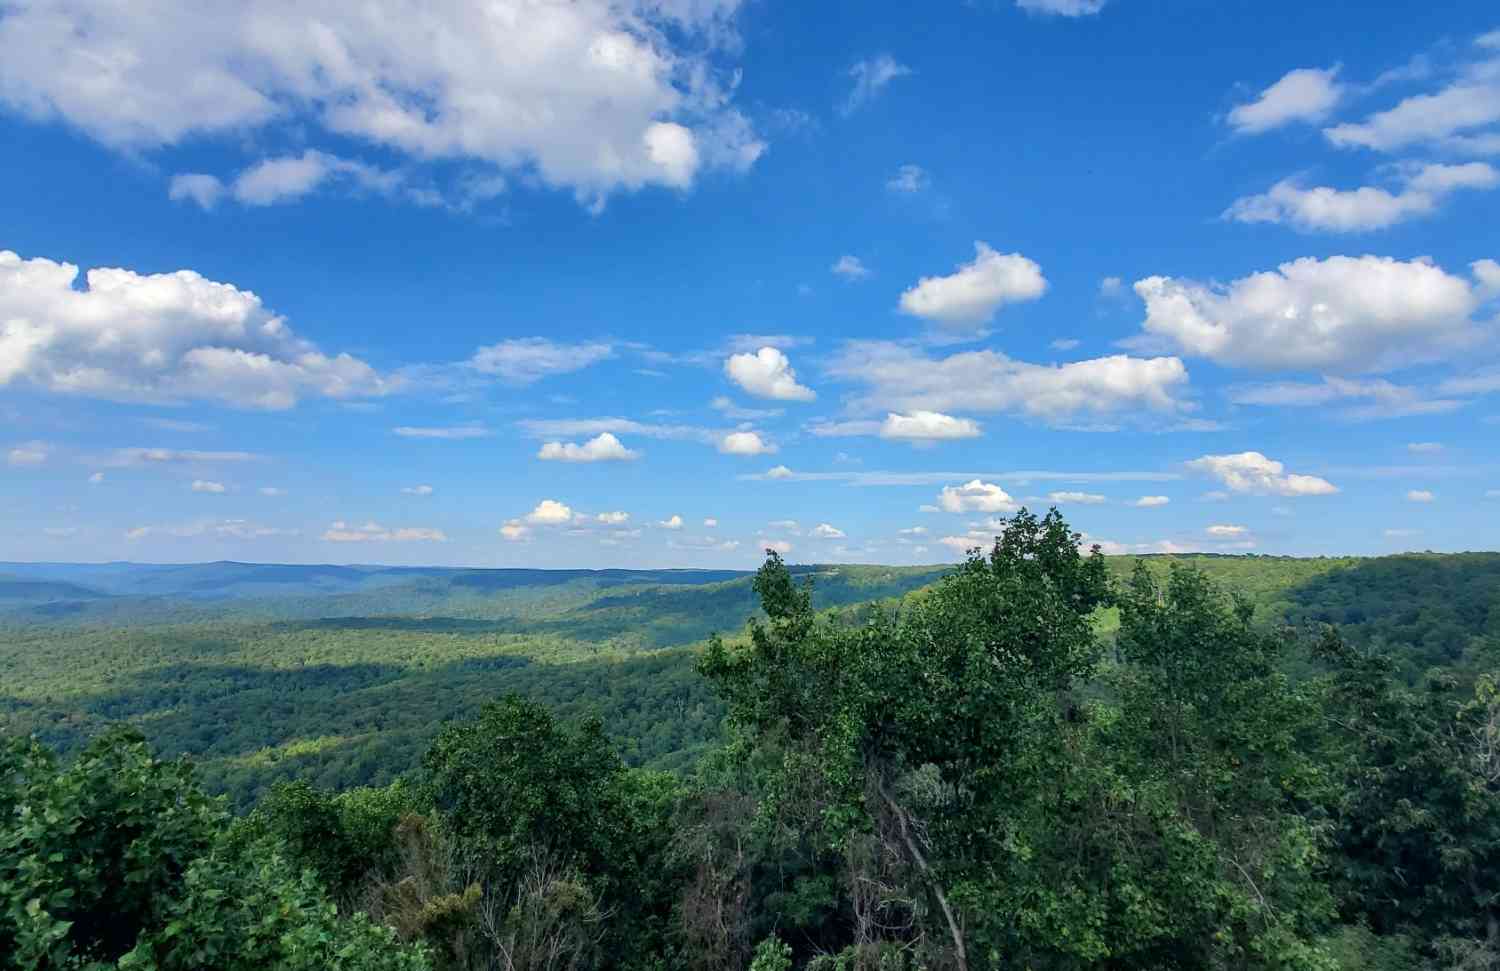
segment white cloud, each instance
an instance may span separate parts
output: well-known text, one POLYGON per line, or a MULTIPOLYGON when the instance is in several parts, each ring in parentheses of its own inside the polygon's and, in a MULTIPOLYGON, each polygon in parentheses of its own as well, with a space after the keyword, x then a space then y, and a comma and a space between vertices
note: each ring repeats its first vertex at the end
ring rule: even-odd
POLYGON ((553 375, 575 372, 612 357, 614 353, 613 346, 604 342, 558 343, 539 336, 505 340, 492 345, 480 347, 466 364, 475 371, 515 385, 527 385, 553 375))
POLYGON ((1418 503, 1430 503, 1434 501, 1436 497, 1434 492, 1427 490, 1411 490, 1406 493, 1406 499, 1411 502, 1418 503))
POLYGON ((534 509, 524 517, 526 522, 533 525, 559 525, 568 523, 573 521, 574 515, 572 508, 564 503, 551 499, 544 499, 538 503, 534 509))
MULTIPOLYGON (((1419 145, 1428 145, 1452 151, 1485 154, 1500 154, 1500 136, 1493 129, 1500 120, 1500 59, 1486 53, 1477 61, 1461 66, 1446 86, 1436 91, 1407 97, 1392 107, 1370 115, 1360 122, 1343 123, 1323 130, 1330 143, 1340 147, 1358 147, 1388 152, 1419 145)), ((1476 43, 1481 48, 1490 48, 1482 36, 1476 43)))
POLYGON ((818 437, 850 437, 879 435, 883 422, 871 419, 841 421, 819 420, 806 425, 807 432, 818 437))
POLYGON ((1244 134, 1257 134, 1295 122, 1315 123, 1327 117, 1342 98, 1345 89, 1336 80, 1339 66, 1327 69, 1304 68, 1290 71, 1260 94, 1254 101, 1237 106, 1228 115, 1229 124, 1238 132, 1244 134))
POLYGON ((1030 13, 1060 16, 1073 18, 1097 14, 1105 7, 1107 0, 1016 0, 1016 6, 1030 13))
POLYGON ((946 276, 924 277, 901 295, 899 307, 902 312, 960 331, 980 330, 1004 305, 1037 300, 1045 293, 1048 284, 1038 264, 1018 253, 1001 254, 982 241, 975 241, 975 260, 959 266, 953 274, 946 276))
POLYGON ((978 437, 982 431, 980 425, 971 419, 959 418, 933 411, 917 410, 908 415, 889 413, 878 431, 881 438, 919 442, 962 439, 978 437))
POLYGON ((881 54, 875 57, 857 62, 849 69, 848 76, 854 81, 850 93, 840 107, 841 114, 848 116, 872 101, 894 80, 912 74, 911 68, 899 63, 888 54, 881 54))
POLYGON ((1406 447, 1408 451, 1414 454, 1437 454, 1444 451, 1444 447, 1442 443, 1436 442, 1415 442, 1408 443, 1406 447))
POLYGON ((498 531, 503 538, 510 542, 520 542, 528 539, 531 533, 530 529, 518 520, 509 520, 500 527, 498 531))
POLYGON ((176 538, 196 538, 203 537, 225 539, 248 540, 299 535, 299 530, 262 525, 243 519, 212 520, 208 519, 177 525, 148 525, 138 526, 126 531, 125 536, 128 541, 135 541, 152 536, 164 536, 176 538))
POLYGON ((763 441, 757 433, 748 431, 728 433, 722 437, 719 446, 719 451, 726 454, 749 456, 774 453, 778 450, 776 446, 763 441))
POLYGON ((1048 493, 1047 497, 1050 502, 1057 503, 1080 504, 1100 504, 1108 502, 1107 496, 1078 491, 1054 491, 1048 493))
POLYGON ((205 210, 213 209, 225 193, 225 187, 220 179, 212 175, 201 173, 182 173, 172 177, 169 184, 169 198, 174 201, 191 200, 205 210))
POLYGON ((166 404, 203 399, 242 408, 287 409, 309 394, 343 399, 385 394, 397 384, 350 354, 329 356, 294 333, 283 318, 266 309, 256 294, 204 278, 191 270, 143 275, 120 268, 94 268, 85 273, 86 289, 75 289, 79 267, 0 250, 0 387, 19 382, 53 393, 166 404))
POLYGON ((660 528, 670 530, 680 530, 685 526, 683 518, 679 514, 674 514, 665 520, 659 521, 655 524, 660 528))
POLYGON ((763 550, 772 550, 784 556, 790 554, 794 547, 792 543, 784 540, 776 540, 761 538, 757 540, 757 546, 763 550))
MULTIPOLYGON (((145 151, 206 135, 252 133, 271 125, 294 124, 314 142, 353 142, 401 154, 415 162, 458 161, 472 182, 511 173, 570 191, 594 209, 612 192, 652 185, 686 189, 707 169, 744 170, 766 147, 731 101, 738 76, 723 61, 733 48, 735 0, 683 3, 642 0, 536 4, 521 0, 412 6, 389 0, 328 0, 313 12, 288 0, 217 6, 171 0, 143 19, 127 8, 75 5, 19 8, 0 21, 0 99, 33 117, 64 119, 109 146, 145 151)), ((867 89, 889 81, 877 72, 866 80, 867 89)))
POLYGON ((716 396, 710 403, 711 407, 718 411, 728 419, 747 421, 756 421, 778 417, 784 414, 785 410, 781 408, 771 408, 759 409, 742 407, 726 396, 716 396))
POLYGON ((447 538, 442 530, 422 527, 407 527, 391 528, 372 521, 357 526, 341 521, 335 521, 321 536, 324 541, 335 542, 446 542, 447 538))
POLYGON ((923 536, 927 535, 929 531, 927 527, 923 526, 916 526, 914 527, 902 528, 898 530, 898 534, 902 536, 923 536))
POLYGON ((773 467, 765 473, 765 478, 774 480, 790 478, 794 474, 790 468, 785 465, 778 465, 773 467))
POLYGON ((1470 318, 1481 299, 1477 288, 1423 260, 1401 261, 1389 258, 1332 256, 1324 260, 1304 258, 1219 286, 1159 276, 1142 279, 1133 288, 1146 304, 1145 336, 1132 341, 1137 345, 1164 342, 1225 365, 1257 368, 1356 371, 1388 369, 1440 357, 1477 341, 1482 336, 1470 318))
POLYGON ((1419 389, 1395 384, 1385 379, 1354 379, 1326 376, 1320 383, 1288 382, 1242 385, 1228 390, 1230 400, 1237 404, 1285 407, 1315 407, 1338 401, 1362 401, 1366 403, 1342 408, 1337 414, 1341 418, 1357 421, 1446 413, 1461 407, 1464 402, 1450 398, 1436 398, 1419 389))
POLYGON ((433 494, 434 489, 431 485, 423 484, 413 486, 403 487, 400 491, 404 494, 418 496, 429 496, 433 494))
POLYGON ((1471 270, 1479 284, 1480 299, 1490 299, 1500 295, 1500 263, 1495 260, 1486 258, 1470 263, 1471 270))
POLYGON ((1164 506, 1170 503, 1169 497, 1159 495, 1141 496, 1136 500, 1133 505, 1143 508, 1150 508, 1164 506))
POLYGON ((663 440, 692 441, 718 446, 724 434, 723 430, 699 426, 655 424, 616 417, 579 419, 527 419, 517 423, 528 435, 537 438, 552 438, 560 436, 596 436, 603 433, 624 434, 663 440))
POLYGON ((810 531, 810 535, 815 538, 826 539, 841 539, 846 537, 846 533, 838 528, 826 523, 820 523, 810 531))
POLYGON ((630 517, 629 513, 622 511, 610 511, 597 514, 595 518, 597 522, 607 525, 622 525, 629 521, 630 517))
POLYGON ((720 522, 715 518, 710 517, 703 520, 702 524, 704 528, 717 528, 720 522))
POLYGON ((1432 214, 1451 193, 1461 189, 1490 189, 1500 185, 1500 173, 1486 163, 1474 162, 1458 165, 1430 164, 1408 171, 1399 192, 1367 186, 1347 191, 1324 186, 1307 188, 1294 179, 1281 180, 1264 194, 1239 198, 1223 213, 1223 218, 1246 223, 1287 223, 1302 231, 1356 232, 1382 229, 1413 218, 1432 214))
POLYGON ((88 482, 92 485, 98 485, 103 483, 106 477, 104 472, 93 472, 88 478, 88 482))
POLYGON ((1122 279, 1117 276, 1107 276, 1102 278, 1099 287, 1099 296, 1109 299, 1116 299, 1122 297, 1125 292, 1122 279))
POLYGON ((107 465, 114 467, 133 467, 156 464, 203 464, 252 462, 258 460, 260 456, 250 452, 234 451, 179 450, 174 449, 133 447, 116 449, 107 461, 107 465))
POLYGON ((1205 456, 1186 463, 1189 468, 1216 478, 1232 492, 1289 496, 1328 495, 1339 492, 1338 488, 1323 478, 1301 474, 1290 474, 1285 472, 1283 463, 1270 459, 1260 452, 1248 451, 1243 453, 1205 456))
POLYGON ((267 487, 261 487, 257 490, 260 495, 267 497, 279 497, 287 495, 287 491, 282 488, 265 486, 267 487))
POLYGON ((611 461, 630 461, 639 458, 642 453, 626 448, 613 434, 605 432, 580 445, 576 443, 546 442, 537 454, 538 458, 544 460, 584 463, 611 461))
POLYGON ((227 491, 227 487, 222 483, 210 480, 200 480, 194 480, 191 484, 191 491, 199 493, 216 494, 223 494, 227 491))
POLYGON ((1247 527, 1240 525, 1227 525, 1218 524, 1208 526, 1204 531, 1209 535, 1218 538, 1235 538, 1247 535, 1250 531, 1247 527))
POLYGON ((937 505, 944 511, 952 513, 977 512, 995 513, 1016 511, 1020 506, 1000 486, 974 479, 961 486, 945 486, 938 495, 937 505))
POLYGON ((41 441, 32 441, 16 445, 7 452, 7 464, 13 467, 34 467, 44 464, 50 455, 51 447, 48 443, 41 441))
POLYGON ((934 359, 908 346, 891 342, 852 342, 827 366, 830 376, 869 385, 867 390, 849 400, 855 411, 1017 412, 1048 421, 1062 421, 1081 414, 1098 416, 1139 409, 1176 414, 1184 407, 1173 394, 1189 380, 1186 368, 1177 357, 1140 358, 1118 355, 1056 365, 1039 365, 1016 361, 994 351, 971 351, 934 359))
POLYGON ((399 426, 392 429, 393 433, 401 437, 444 440, 461 440, 488 437, 491 433, 488 429, 478 425, 468 425, 451 427, 425 427, 399 426))
POLYGON ((831 272, 848 280, 857 280, 869 277, 871 272, 858 257, 846 254, 840 257, 830 268, 831 272))
POLYGON ((343 181, 359 190, 390 194, 402 186, 404 179, 400 173, 381 170, 361 162, 342 158, 309 148, 300 155, 264 159, 245 169, 228 186, 216 176, 203 173, 182 173, 174 176, 169 185, 169 198, 175 201, 189 200, 210 211, 227 195, 244 205, 264 206, 296 201, 334 180, 343 181))
POLYGON ((815 392, 799 383, 786 355, 776 347, 766 346, 753 353, 734 354, 725 361, 724 370, 727 376, 746 391, 756 396, 778 400, 811 401, 817 397, 815 392))
POLYGON ((886 182, 886 188, 890 191, 904 193, 916 193, 922 191, 930 186, 930 176, 922 167, 912 164, 907 164, 901 166, 893 177, 886 182))

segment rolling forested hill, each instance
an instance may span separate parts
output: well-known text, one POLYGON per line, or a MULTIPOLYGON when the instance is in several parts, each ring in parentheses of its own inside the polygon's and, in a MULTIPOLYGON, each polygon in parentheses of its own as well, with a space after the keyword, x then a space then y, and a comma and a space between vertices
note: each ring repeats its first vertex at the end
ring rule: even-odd
MULTIPOLYGON (((667 769, 686 765, 717 736, 723 709, 692 665, 704 641, 714 631, 736 637, 757 607, 749 575, 730 571, 581 571, 481 570, 211 563, 185 566, 0 564, 0 725, 70 751, 114 721, 135 722, 162 753, 195 755, 208 783, 245 807, 279 779, 298 777, 332 788, 386 783, 411 768, 439 728, 506 692, 519 692, 569 716, 597 711, 628 763, 667 769)), ((1406 555, 1377 559, 1234 556, 1145 557, 1151 570, 1165 572, 1171 562, 1190 562, 1254 603, 1263 622, 1337 623, 1352 644, 1393 647, 1411 678, 1432 665, 1465 665, 1500 651, 1500 554, 1406 555)), ((814 606, 828 610, 900 597, 931 585, 947 567, 805 566, 793 571, 814 581, 814 606)), ((1123 578, 1137 558, 1111 558, 1110 571, 1123 578)), ((1119 620, 1108 610, 1097 621, 1110 632, 1119 620)))

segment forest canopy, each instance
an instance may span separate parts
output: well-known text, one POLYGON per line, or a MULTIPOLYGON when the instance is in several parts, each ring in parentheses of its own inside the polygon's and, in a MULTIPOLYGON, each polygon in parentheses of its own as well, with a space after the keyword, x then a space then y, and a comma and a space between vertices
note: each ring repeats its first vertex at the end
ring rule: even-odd
MULTIPOLYGON (((1398 558, 1302 570, 1299 583, 1245 591, 1194 564, 1153 558, 1124 564, 1085 550, 1060 515, 1020 512, 991 547, 914 594, 829 606, 774 553, 747 583, 758 605, 743 634, 608 663, 655 664, 653 679, 680 685, 659 704, 694 706, 705 722, 691 759, 653 769, 582 693, 577 708, 515 693, 478 703, 485 665, 409 766, 372 787, 320 786, 298 778, 265 784, 232 814, 190 760, 161 760, 135 728, 110 728, 76 749, 11 731, 0 753, 0 950, 15 968, 519 968, 988 969, 1451 969, 1500 967, 1500 696, 1494 675, 1500 605, 1495 558, 1398 558)), ((332 699, 369 686, 333 671, 332 699)), ((212 701, 187 693, 184 708, 212 701)))

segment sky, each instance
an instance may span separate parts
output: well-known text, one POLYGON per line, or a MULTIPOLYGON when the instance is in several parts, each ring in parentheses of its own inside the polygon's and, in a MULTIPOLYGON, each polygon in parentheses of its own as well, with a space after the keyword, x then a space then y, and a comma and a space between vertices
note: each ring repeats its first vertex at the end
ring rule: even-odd
POLYGON ((1484 1, 1369 2, 1355 24, 1341 5, 1239 0, 936 0, 930 4, 751 0, 325 0, 159 0, 149 14, 117 0, 10 0, 0 8, 0 561, 219 560, 553 567, 753 567, 770 547, 798 562, 934 563, 962 558, 1017 510, 1053 507, 1105 553, 1203 551, 1317 555, 1500 549, 1500 12, 1484 1))

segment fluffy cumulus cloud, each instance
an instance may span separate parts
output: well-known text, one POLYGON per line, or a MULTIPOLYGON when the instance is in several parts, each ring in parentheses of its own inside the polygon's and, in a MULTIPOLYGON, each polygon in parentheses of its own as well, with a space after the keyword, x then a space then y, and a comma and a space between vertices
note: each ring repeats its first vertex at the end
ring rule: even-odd
POLYGON ((641 453, 627 448, 613 434, 605 432, 581 444, 569 442, 546 442, 536 455, 543 460, 582 463, 613 461, 630 461, 639 458, 641 453))
POLYGON ((924 277, 901 295, 898 307, 903 312, 961 332, 982 329, 1004 305, 1037 300, 1046 292, 1048 284, 1038 264, 1019 253, 1001 254, 982 241, 975 241, 975 260, 960 265, 951 275, 924 277))
MULTIPOLYGON (((652 0, 406 4, 391 0, 331 0, 312 9, 289 0, 223 5, 166 0, 144 19, 127 6, 66 2, 20 6, 0 21, 0 100, 37 118, 61 118, 108 145, 145 151, 205 136, 296 126, 316 141, 360 144, 405 156, 413 163, 449 160, 491 177, 515 172, 572 192, 594 207, 612 192, 654 185, 686 189, 706 169, 744 170, 766 147, 732 103, 735 75, 723 59, 734 46, 732 22, 739 0, 681 3, 652 0)), ((862 83, 870 93, 891 79, 877 64, 862 83)), ((204 199, 213 192, 201 181, 192 191, 204 199)))
POLYGON ((423 527, 388 527, 372 521, 358 525, 336 520, 322 535, 322 539, 329 542, 348 543, 375 542, 447 542, 447 537, 442 530, 423 527))
POLYGON ((813 390, 798 383, 795 373, 786 354, 774 347, 766 346, 753 353, 732 354, 724 363, 724 372, 734 382, 750 394, 765 398, 796 401, 813 401, 817 396, 813 390))
POLYGON ((1213 477, 1219 481, 1229 490, 1236 493, 1290 496, 1308 496, 1337 494, 1338 488, 1325 479, 1316 476, 1287 473, 1283 464, 1255 451, 1247 451, 1242 453, 1204 456, 1187 463, 1188 468, 1213 477))
POLYGON ((959 486, 945 486, 938 495, 937 505, 941 510, 952 513, 980 512, 987 513, 1015 512, 1019 507, 1010 495, 998 485, 975 479, 959 486))
POLYGON ((40 258, 26 259, 11 251, 0 251, 0 387, 21 384, 51 392, 125 401, 169 404, 197 400, 255 409, 287 409, 308 395, 345 399, 385 394, 396 384, 350 354, 327 355, 292 331, 284 318, 267 309, 255 293, 207 279, 190 270, 145 275, 121 268, 94 268, 84 274, 85 287, 78 288, 79 266, 40 258))
POLYGON ((1209 536, 1220 539, 1233 539, 1245 536, 1249 533, 1249 529, 1242 525, 1216 524, 1207 527, 1205 531, 1209 536))
POLYGON ((765 474, 765 478, 774 480, 791 478, 794 474, 792 470, 786 465, 777 465, 768 470, 765 474))
POLYGON ((216 481, 199 479, 193 480, 190 487, 192 492, 211 494, 223 494, 228 491, 226 486, 222 483, 216 481))
POLYGON ((897 62, 890 54, 881 54, 874 57, 856 62, 847 72, 852 84, 848 95, 840 106, 840 112, 848 116, 873 101, 895 80, 912 74, 911 68, 897 62))
POLYGON ((880 438, 918 442, 962 439, 978 437, 982 432, 980 425, 972 419, 960 418, 932 411, 918 410, 908 414, 889 413, 879 429, 880 438))
POLYGON ((560 525, 572 522, 576 516, 573 509, 565 503, 551 499, 542 499, 525 518, 525 522, 534 525, 560 525))
POLYGON ((37 440, 18 444, 7 451, 7 464, 13 467, 33 467, 43 465, 47 460, 51 451, 51 446, 46 442, 37 440))
POLYGON ((1143 411, 1176 414, 1186 407, 1176 396, 1188 383, 1188 372, 1177 357, 1142 358, 1117 355, 1057 365, 1040 365, 1017 361, 995 351, 972 351, 934 358, 908 346, 891 342, 852 342, 829 364, 829 374, 867 387, 850 399, 850 407, 861 412, 891 410, 907 414, 918 412, 1015 412, 1046 421, 1061 422, 1084 416, 1095 418, 1126 412, 1143 411))
POLYGON ((1328 69, 1304 68, 1290 71, 1269 87, 1263 90, 1255 100, 1235 107, 1228 115, 1228 123, 1240 134, 1256 134, 1297 122, 1317 123, 1327 118, 1342 98, 1344 91, 1336 79, 1340 69, 1336 66, 1328 69))
POLYGON ((1097 14, 1105 7, 1107 0, 1016 0, 1016 6, 1030 13, 1074 18, 1097 14))
POLYGON ((1375 256, 1304 258, 1219 286, 1163 276, 1144 278, 1133 287, 1146 306, 1145 339, 1136 339, 1137 346, 1165 343, 1225 365, 1254 368, 1347 371, 1381 370, 1437 358, 1478 341, 1482 333, 1471 317, 1483 298, 1482 283, 1476 285, 1423 260, 1404 261, 1375 256))
POLYGON ((1133 503, 1136 507, 1145 508, 1153 508, 1168 505, 1170 502, 1170 498, 1166 496, 1154 495, 1140 497, 1133 503))
POLYGON ((1406 499, 1411 502, 1418 503, 1430 503, 1435 501, 1436 497, 1435 493, 1429 490, 1411 490, 1406 493, 1406 499))
POLYGON ((670 530, 681 530, 685 524, 681 515, 675 514, 664 520, 655 523, 660 528, 670 530))
POLYGON ((719 443, 719 450, 726 454, 745 456, 752 456, 777 452, 777 447, 763 440, 758 433, 751 431, 730 432, 723 436, 719 443))
POLYGON ((1471 162, 1463 164, 1430 164, 1406 170, 1397 191, 1368 186, 1346 191, 1325 186, 1307 187, 1294 178, 1280 181, 1265 193, 1238 199, 1223 213, 1224 218, 1245 223, 1284 223, 1302 231, 1355 232, 1383 229, 1408 220, 1432 214, 1453 193, 1462 189, 1485 190, 1500 186, 1500 172, 1487 163, 1471 162))
POLYGON ((510 339, 479 348, 467 363, 468 367, 481 374, 495 377, 509 384, 527 385, 553 375, 575 372, 612 357, 615 351, 612 345, 603 342, 561 343, 538 337, 510 339))
POLYGON ((810 535, 815 538, 824 539, 841 539, 846 537, 846 533, 842 530, 836 527, 826 523, 820 523, 810 531, 810 535))

